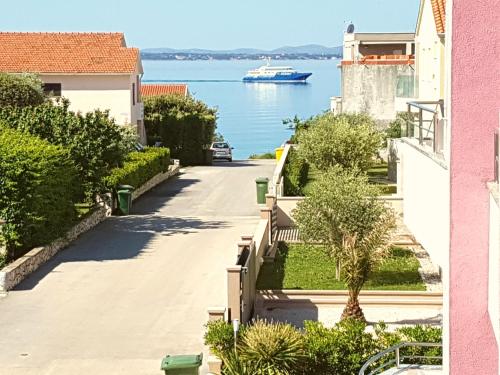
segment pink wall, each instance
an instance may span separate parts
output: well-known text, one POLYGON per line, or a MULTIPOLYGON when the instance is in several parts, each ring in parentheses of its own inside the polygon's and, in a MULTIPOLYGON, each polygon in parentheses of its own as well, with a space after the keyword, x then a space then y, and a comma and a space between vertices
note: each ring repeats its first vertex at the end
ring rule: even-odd
POLYGON ((499 32, 500 0, 453 0, 452 22, 451 119, 451 191, 450 284, 449 288, 450 336, 450 374, 498 374, 498 350, 488 312, 488 190, 485 183, 493 179, 493 134, 499 123, 500 63, 499 32))

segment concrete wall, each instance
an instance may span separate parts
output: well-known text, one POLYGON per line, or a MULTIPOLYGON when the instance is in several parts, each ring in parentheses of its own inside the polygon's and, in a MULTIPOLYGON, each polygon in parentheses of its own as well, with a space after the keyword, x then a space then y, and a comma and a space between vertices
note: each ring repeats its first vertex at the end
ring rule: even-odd
POLYGON ((438 36, 436 29, 434 17, 430 0, 425 0, 422 2, 421 17, 417 30, 415 38, 416 46, 416 73, 418 84, 418 96, 419 100, 438 100, 443 98, 444 92, 444 40, 438 36))
POLYGON ((492 183, 490 186, 489 209, 489 274, 488 305, 488 309, 492 324, 493 329, 497 343, 500 341, 500 291, 498 287, 500 284, 500 212, 499 199, 498 184, 492 183))
MULTIPOLYGON (((451 80, 450 115, 450 185, 450 218, 449 319, 449 346, 449 374, 468 374, 497 375, 499 371, 499 354, 491 319, 488 312, 490 195, 487 182, 494 180, 494 132, 499 128, 500 82, 498 51, 500 8, 497 1, 483 0, 467 1, 455 0, 447 3, 447 38, 451 37, 451 59, 449 70, 451 80)), ((498 290, 499 284, 490 286, 498 290)))
POLYGON ((413 66, 405 65, 342 65, 342 112, 366 112, 373 116, 378 120, 387 121, 393 120, 396 115, 395 99, 397 95, 397 90, 398 76, 406 76, 413 77, 414 73, 413 66))
POLYGON ((404 139, 398 145, 402 176, 398 176, 403 196, 403 202, 404 222, 416 238, 428 252, 433 262, 445 269, 448 262, 449 234, 449 173, 445 163, 433 155, 422 150, 413 140, 404 139))
POLYGON ((136 92, 136 105, 132 106, 132 83, 136 83, 136 74, 130 75, 41 75, 40 77, 44 83, 61 83, 62 96, 70 100, 70 109, 74 111, 88 112, 97 109, 105 110, 109 108, 111 116, 115 119, 118 124, 131 124, 136 125, 138 120, 139 106, 136 92))
POLYGON ((296 207, 298 202, 302 201, 305 197, 278 197, 277 199, 278 213, 277 217, 278 227, 290 227, 295 225, 292 216, 293 211, 296 207))

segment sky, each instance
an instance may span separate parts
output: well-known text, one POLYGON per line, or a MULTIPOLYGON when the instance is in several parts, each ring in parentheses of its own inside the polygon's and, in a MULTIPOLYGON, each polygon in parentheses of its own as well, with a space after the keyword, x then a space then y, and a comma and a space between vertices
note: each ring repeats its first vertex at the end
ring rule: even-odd
POLYGON ((347 22, 352 21, 359 32, 414 32, 417 15, 419 0, 256 0, 249 1, 239 0, 14 0, 0 0, 2 10, 0 14, 0 31, 124 31, 128 45, 143 48, 159 47, 220 49, 249 48, 272 49, 287 45, 321 44, 327 46, 337 46, 342 44, 342 33, 347 22))

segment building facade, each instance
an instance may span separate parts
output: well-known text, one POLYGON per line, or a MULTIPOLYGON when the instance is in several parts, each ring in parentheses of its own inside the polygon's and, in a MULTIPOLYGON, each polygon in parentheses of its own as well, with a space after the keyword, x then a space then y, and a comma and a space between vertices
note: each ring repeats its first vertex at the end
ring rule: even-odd
POLYGON ((380 123, 386 123, 394 119, 398 111, 405 110, 406 99, 414 97, 415 76, 414 71, 414 33, 344 33, 343 58, 340 65, 341 73, 341 98, 331 98, 331 109, 335 112, 364 112, 370 114, 380 123))
POLYGON ((496 49, 485 47, 484 35, 488 35, 488 45, 498 45, 500 38, 497 24, 500 17, 500 9, 494 1, 478 0, 471 2, 460 0, 422 0, 417 25, 417 69, 419 76, 419 100, 409 106, 414 117, 398 147, 402 172, 399 176, 404 203, 404 221, 441 269, 444 291, 443 321, 444 373, 499 375, 500 305, 500 211, 498 185, 498 131, 500 124, 500 70, 496 49))
POLYGON ((135 126, 142 141, 146 140, 143 122, 143 107, 141 97, 141 79, 143 72, 139 50, 127 47, 123 33, 34 33, 0 32, 0 71, 8 73, 33 73, 38 75, 44 84, 45 91, 51 95, 67 98, 70 102, 70 109, 74 111, 86 112, 98 109, 108 111, 118 124, 135 126))

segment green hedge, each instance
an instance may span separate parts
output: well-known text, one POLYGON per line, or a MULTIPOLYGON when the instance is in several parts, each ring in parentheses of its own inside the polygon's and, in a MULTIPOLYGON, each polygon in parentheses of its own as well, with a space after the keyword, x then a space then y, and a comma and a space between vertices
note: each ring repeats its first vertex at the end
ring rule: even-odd
POLYGON ((110 174, 110 175, 104 178, 105 186, 109 189, 114 190, 120 184, 131 185, 137 188, 142 185, 157 174, 167 171, 170 163, 170 152, 168 148, 153 148, 147 148, 142 152, 131 152, 127 157, 122 167, 113 169, 110 174))
POLYGON ((76 217, 74 205, 79 185, 76 168, 70 157, 68 151, 59 146, 55 146, 28 134, 0 125, 0 215, 7 223, 1 227, 3 237, 8 251, 8 258, 12 259, 21 255, 31 248, 48 243, 64 234, 73 223, 76 217))
POLYGON ((285 164, 283 178, 284 176, 284 190, 285 196, 303 196, 303 189, 306 184, 308 180, 309 164, 302 158, 299 155, 296 151, 292 149, 289 153, 287 160, 285 164))
POLYGON ((145 124, 148 137, 148 143, 151 145, 158 141, 171 150, 172 157, 179 159, 182 165, 197 165, 206 163, 205 151, 209 148, 214 137, 216 126, 216 109, 210 108, 204 103, 189 97, 185 98, 177 95, 169 95, 146 98, 144 99, 145 111, 145 124))

